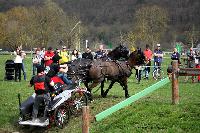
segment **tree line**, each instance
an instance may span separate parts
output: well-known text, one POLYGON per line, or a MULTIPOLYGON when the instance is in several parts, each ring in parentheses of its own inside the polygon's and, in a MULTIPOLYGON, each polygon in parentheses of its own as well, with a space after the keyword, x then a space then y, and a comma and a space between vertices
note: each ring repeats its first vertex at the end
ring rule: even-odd
MULTIPOLYGON (((1 16, 6 16, 7 12, 11 12, 13 8, 22 8, 28 12, 32 26, 23 30, 29 31, 27 44, 36 45, 40 45, 57 44, 61 41, 72 47, 80 45, 83 47, 85 39, 89 40, 89 46, 95 46, 95 44, 100 42, 109 45, 109 44, 116 45, 120 43, 126 43, 129 45, 143 45, 147 43, 153 46, 155 43, 163 43, 166 48, 171 47, 175 42, 180 41, 189 46, 189 47, 199 43, 200 35, 199 36, 200 26, 200 21, 199 15, 200 0, 176 0, 178 1, 164 0, 161 1, 155 0, 100 0, 43 0, 39 1, 35 0, 19 0, 17 1, 4 1, 3 6, 0 6, 1 16), (82 23, 73 31, 73 35, 68 35, 78 21, 82 23), (48 4, 52 6, 47 6, 48 4)), ((20 35, 27 32, 20 31, 20 35)), ((15 42, 23 42, 19 40, 15 42)))
POLYGON ((79 46, 81 33, 78 31, 85 29, 80 25, 77 27, 73 27, 80 23, 80 20, 74 16, 67 16, 65 12, 55 3, 49 0, 46 0, 42 6, 37 6, 26 7, 18 6, 10 9, 5 12, 0 12, 0 43, 1 47, 8 47, 13 50, 18 46, 23 46, 24 48, 43 47, 52 46, 57 47, 60 45, 64 45, 70 48, 78 48, 79 46))

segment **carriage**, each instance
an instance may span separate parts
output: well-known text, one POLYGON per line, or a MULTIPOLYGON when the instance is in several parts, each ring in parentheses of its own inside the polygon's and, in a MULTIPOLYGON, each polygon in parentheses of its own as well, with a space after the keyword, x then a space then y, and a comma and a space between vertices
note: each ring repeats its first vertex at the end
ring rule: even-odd
POLYGON ((53 92, 51 93, 51 97, 52 99, 46 113, 46 117, 44 120, 45 101, 40 106, 38 112, 38 120, 40 121, 35 122, 31 120, 32 112, 33 105, 35 97, 35 93, 29 97, 23 102, 21 104, 20 93, 18 96, 19 100, 19 104, 20 116, 18 121, 19 125, 39 126, 40 127, 50 127, 51 125, 55 125, 60 128, 62 128, 67 125, 69 121, 71 116, 74 115, 76 116, 82 113, 82 106, 87 106, 88 102, 87 94, 88 92, 83 88, 78 85, 76 86, 69 87, 63 90, 63 86, 61 85, 57 85, 57 89, 53 92))

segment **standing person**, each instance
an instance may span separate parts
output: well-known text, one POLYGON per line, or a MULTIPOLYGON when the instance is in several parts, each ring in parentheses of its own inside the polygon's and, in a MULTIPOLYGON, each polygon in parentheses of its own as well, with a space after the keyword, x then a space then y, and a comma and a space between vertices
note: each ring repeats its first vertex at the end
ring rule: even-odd
POLYGON ((160 70, 161 72, 161 66, 163 58, 163 52, 160 48, 160 44, 157 44, 157 47, 154 51, 154 71, 157 67, 159 71, 158 70, 159 74, 161 74, 160 70))
POLYGON ((150 71, 151 63, 152 55, 153 55, 151 50, 150 49, 148 44, 146 44, 146 48, 143 52, 146 60, 146 66, 144 70, 145 70, 145 79, 148 79, 150 71))
POLYGON ((180 59, 180 55, 175 47, 171 56, 172 61, 173 60, 177 60, 179 64, 181 64, 180 59))
POLYGON ((62 64, 67 62, 70 61, 69 53, 66 48, 66 46, 63 46, 62 50, 60 52, 61 59, 60 59, 59 63, 62 64))
POLYGON ((81 59, 82 58, 82 54, 79 50, 78 52, 78 59, 81 59))
POLYGON ((41 66, 45 67, 44 61, 45 62, 44 60, 44 56, 46 52, 45 49, 45 47, 42 47, 42 50, 40 51, 41 61, 41 66))
POLYGON ((21 51, 22 61, 22 70, 25 82, 27 80, 26 75, 26 71, 25 67, 24 60, 26 56, 26 55, 25 51, 21 51))
POLYGON ((46 120, 47 110, 49 105, 50 99, 49 91, 50 85, 50 78, 47 77, 44 72, 44 67, 42 66, 38 66, 37 69, 37 75, 33 77, 32 78, 30 81, 30 85, 29 85, 30 87, 34 86, 34 89, 36 94, 34 104, 33 103, 32 119, 33 122, 38 122, 37 116, 38 114, 39 105, 44 102, 45 102, 44 116, 43 116, 46 120))
POLYGON ((54 55, 52 59, 53 61, 53 62, 50 66, 51 69, 51 65, 58 64, 59 64, 59 60, 61 59, 60 54, 59 56, 60 51, 57 47, 55 51, 54 50, 54 55))
POLYGON ((35 53, 33 57, 32 64, 33 62, 33 68, 32 73, 33 71, 33 75, 34 77, 37 67, 41 65, 41 61, 40 48, 37 48, 35 51, 35 53))
POLYGON ((50 68, 50 66, 53 62, 52 57, 53 59, 54 53, 52 47, 49 47, 47 52, 46 52, 44 56, 44 62, 45 60, 44 64, 45 62, 45 68, 47 71, 48 72, 50 68))
POLYGON ((71 59, 72 61, 78 58, 78 52, 75 48, 72 52, 71 59))
POLYGON ((21 51, 18 47, 15 52, 14 50, 15 60, 14 58, 15 68, 15 81, 18 82, 19 81, 20 83, 21 79, 21 75, 22 65, 22 60, 23 60, 21 55, 21 51))
POLYGON ((99 49, 96 51, 94 59, 98 59, 102 58, 106 56, 105 52, 103 50, 103 45, 99 45, 99 49))
POLYGON ((85 52, 82 54, 82 58, 89 59, 93 60, 93 56, 90 49, 88 48, 90 47, 87 47, 85 52))
POLYGON ((189 52, 187 54, 187 67, 190 68, 194 68, 195 52, 194 53, 193 48, 190 48, 189 52))

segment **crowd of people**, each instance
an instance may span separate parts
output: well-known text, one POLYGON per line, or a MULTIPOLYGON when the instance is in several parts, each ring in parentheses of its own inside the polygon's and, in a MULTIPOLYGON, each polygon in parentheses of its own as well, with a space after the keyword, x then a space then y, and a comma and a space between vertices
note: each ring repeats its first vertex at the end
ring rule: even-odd
MULTIPOLYGON (((143 52, 145 56, 146 60, 146 64, 144 70, 144 79, 149 79, 149 74, 151 69, 149 68, 153 67, 153 71, 155 71, 157 68, 159 73, 160 71, 160 77, 162 76, 161 73, 162 64, 163 60, 163 56, 164 54, 162 50, 161 49, 161 45, 159 44, 157 44, 155 49, 153 51, 149 49, 151 48, 149 46, 147 43, 145 50, 143 52), (151 66, 151 63, 153 63, 153 66, 151 66)), ((200 68, 200 54, 198 50, 194 51, 193 48, 190 48, 188 52, 186 54, 187 57, 186 62, 186 67, 189 68, 200 68)), ((181 58, 182 54, 177 51, 177 48, 174 48, 172 53, 171 56, 171 60, 177 60, 180 65, 181 65, 181 58)), ((140 66, 137 70, 136 68, 136 75, 135 75, 137 80, 140 81, 141 79, 142 71, 140 66)), ((198 82, 200 82, 200 76, 198 76, 198 82)), ((194 83, 194 77, 193 75, 192 80, 194 83)), ((142 50, 138 48, 137 48, 137 50, 142 50)))
MULTIPOLYGON (((85 50, 81 55, 81 52, 75 49, 71 52, 67 50, 66 46, 64 46, 60 49, 55 49, 55 50, 51 47, 48 48, 47 51, 43 48, 36 48, 33 55, 32 62, 32 75, 36 74, 37 67, 40 65, 44 66, 47 71, 50 69, 50 65, 56 60, 56 63, 62 64, 76 59, 83 58, 92 60, 95 59, 102 58, 107 56, 107 54, 103 49, 103 45, 100 45, 98 50, 96 52, 92 52, 90 48, 88 46, 85 50)), ((152 66, 151 65, 155 66, 153 70, 157 68, 161 71, 161 66, 163 59, 163 52, 161 49, 161 45, 157 44, 155 49, 153 51, 151 50, 149 45, 147 44, 145 49, 143 52, 146 58, 146 63, 144 71, 144 78, 148 80, 150 72, 152 66)), ((16 56, 14 61, 16 65, 15 66, 15 81, 21 81, 21 72, 22 70, 24 76, 24 80, 27 80, 25 67, 24 63, 24 59, 26 55, 24 51, 19 47, 17 47, 15 52, 14 53, 16 56)), ((199 62, 199 56, 200 56, 198 51, 194 51, 191 47, 187 54, 187 67, 190 68, 194 68, 194 67, 198 68, 200 67, 199 62)), ((174 48, 170 58, 173 60, 178 60, 178 63, 181 64, 181 54, 176 50, 178 49, 174 48)), ((137 70, 139 71, 136 71, 136 78, 140 80, 141 78, 141 70, 137 70)))
MULTIPOLYGON (((53 63, 57 63, 61 64, 81 58, 89 59, 91 60, 101 58, 106 56, 107 55, 106 51, 103 50, 103 46, 101 44, 96 52, 92 52, 90 48, 88 46, 85 50, 81 55, 81 52, 75 49, 72 51, 68 51, 66 47, 67 46, 63 46, 61 49, 56 48, 55 50, 51 47, 50 46, 47 50, 43 47, 44 48, 36 48, 33 53, 32 60, 32 74, 33 76, 36 75, 37 67, 41 65, 42 66, 44 66, 47 71, 50 69, 50 65, 53 63)), ((15 59, 14 57, 15 69, 15 81, 17 82, 21 81, 21 71, 22 71, 24 76, 24 80, 27 80, 25 66, 23 61, 26 56, 25 52, 23 51, 21 47, 17 47, 15 51, 14 50, 15 59)))

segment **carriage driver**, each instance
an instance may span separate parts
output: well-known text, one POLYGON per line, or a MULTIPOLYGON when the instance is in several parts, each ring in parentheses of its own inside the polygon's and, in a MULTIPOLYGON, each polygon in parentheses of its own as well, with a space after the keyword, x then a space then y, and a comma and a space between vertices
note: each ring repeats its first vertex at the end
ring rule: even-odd
POLYGON ((33 103, 32 119, 33 122, 39 122, 39 119, 37 119, 38 112, 39 106, 41 103, 45 102, 44 119, 45 120, 46 120, 46 116, 47 110, 50 100, 49 92, 50 82, 50 78, 47 77, 44 72, 44 67, 42 66, 38 66, 37 69, 37 75, 33 77, 32 78, 30 81, 30 87, 33 86, 34 86, 34 89, 36 94, 34 104, 33 103))
POLYGON ((50 74, 49 77, 51 78, 51 82, 50 85, 53 86, 57 83, 64 84, 69 86, 75 83, 76 83, 76 81, 72 81, 72 80, 68 78, 67 73, 68 69, 68 65, 67 64, 57 65, 59 64, 55 65, 51 68, 54 69, 50 72, 54 71, 54 74, 50 74))

